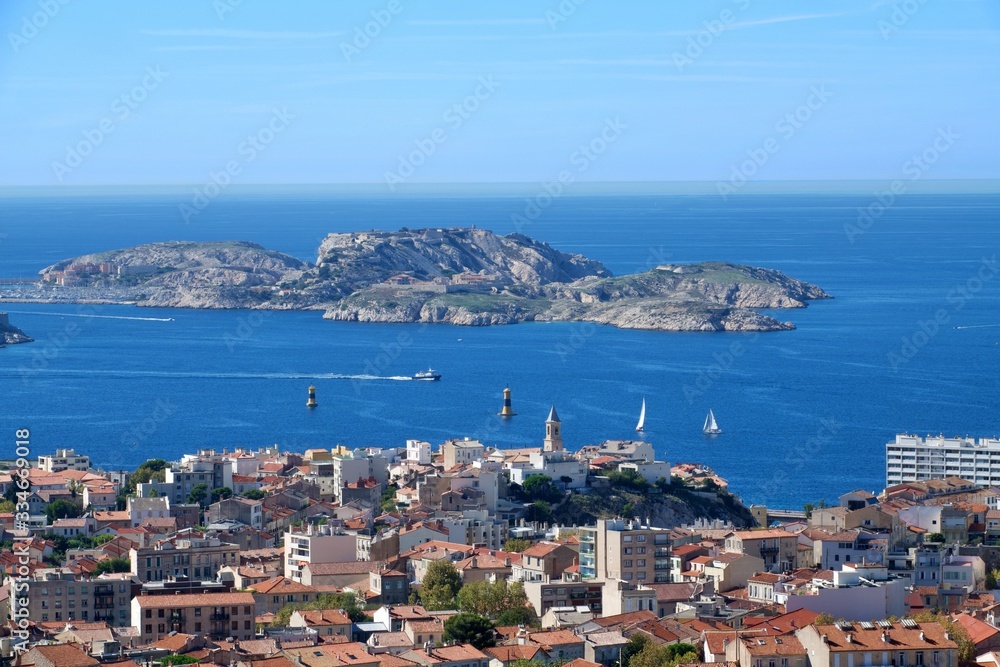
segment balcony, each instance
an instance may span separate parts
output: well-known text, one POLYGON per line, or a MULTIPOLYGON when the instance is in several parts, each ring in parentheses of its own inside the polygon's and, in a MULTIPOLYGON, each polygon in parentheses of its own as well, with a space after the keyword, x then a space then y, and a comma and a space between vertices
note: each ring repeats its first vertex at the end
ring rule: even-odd
POLYGON ((654 552, 654 556, 659 557, 669 557, 671 554, 671 549, 668 547, 657 547, 654 552))
POLYGON ((779 547, 775 545, 768 546, 762 544, 760 547, 760 554, 775 554, 779 552, 779 547))
POLYGON ((210 621, 227 621, 230 619, 230 615, 228 612, 220 611, 214 611, 210 616, 210 621))

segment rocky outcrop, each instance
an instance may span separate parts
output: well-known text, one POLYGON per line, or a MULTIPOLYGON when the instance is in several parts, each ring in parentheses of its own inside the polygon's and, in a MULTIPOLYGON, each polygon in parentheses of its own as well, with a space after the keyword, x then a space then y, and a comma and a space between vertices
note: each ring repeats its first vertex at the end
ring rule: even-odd
POLYGON ((39 300, 130 302, 145 306, 200 308, 322 309, 326 319, 361 322, 443 322, 472 327, 533 321, 586 321, 624 328, 676 331, 776 331, 795 328, 756 309, 801 308, 810 300, 830 298, 821 288, 769 269, 723 263, 660 266, 638 274, 615 276, 601 263, 576 254, 564 253, 518 233, 500 237, 487 230, 471 228, 380 231, 329 234, 321 243, 316 266, 248 242, 158 243, 78 257, 48 267, 41 272, 45 283, 61 285, 61 289, 40 291, 39 300))
POLYGON ((34 340, 17 327, 10 324, 7 313, 0 313, 0 344, 17 344, 31 342, 34 340))
POLYGON ((330 276, 330 282, 340 294, 348 295, 404 272, 419 281, 447 278, 456 274, 487 274, 496 277, 502 284, 533 288, 552 283, 564 283, 590 276, 611 276, 610 271, 601 263, 576 254, 563 253, 521 234, 499 236, 486 229, 433 229, 393 232, 372 231, 328 235, 321 244, 317 264, 321 272, 330 276))

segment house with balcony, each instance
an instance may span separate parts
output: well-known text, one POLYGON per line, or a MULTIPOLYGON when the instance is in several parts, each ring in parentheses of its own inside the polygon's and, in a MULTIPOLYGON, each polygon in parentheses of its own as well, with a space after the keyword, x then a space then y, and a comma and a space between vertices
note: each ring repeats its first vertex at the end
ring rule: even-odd
POLYGON ((958 667, 958 645, 940 623, 918 623, 910 619, 900 621, 852 622, 846 621, 825 625, 808 625, 796 631, 795 636, 809 655, 809 664, 815 667, 848 667, 852 665, 875 667, 958 667))
POLYGON ((798 555, 798 539, 796 535, 781 529, 766 529, 762 530, 735 531, 728 533, 725 538, 725 547, 726 551, 746 554, 758 557, 764 561, 765 569, 771 572, 783 572, 789 570, 797 563, 798 555))
POLYGON ((148 644, 167 636, 172 632, 187 634, 201 634, 213 639, 228 639, 248 640, 254 637, 255 600, 252 594, 247 592, 220 592, 216 593, 204 593, 164 595, 139 595, 131 600, 131 625, 138 629, 137 643, 148 644))

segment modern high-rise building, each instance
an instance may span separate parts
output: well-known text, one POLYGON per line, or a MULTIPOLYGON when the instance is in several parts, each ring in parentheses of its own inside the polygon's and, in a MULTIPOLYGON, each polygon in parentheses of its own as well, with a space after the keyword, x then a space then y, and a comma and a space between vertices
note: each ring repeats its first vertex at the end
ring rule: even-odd
POLYGON ((895 440, 886 444, 886 485, 891 486, 907 482, 944 478, 951 476, 960 477, 981 486, 1000 484, 1000 438, 946 437, 942 435, 922 437, 908 434, 897 434, 895 440))
POLYGON ((580 575, 585 580, 621 580, 637 583, 666 583, 670 581, 670 553, 671 547, 669 530, 642 525, 639 521, 614 520, 597 520, 597 526, 580 528, 580 575))

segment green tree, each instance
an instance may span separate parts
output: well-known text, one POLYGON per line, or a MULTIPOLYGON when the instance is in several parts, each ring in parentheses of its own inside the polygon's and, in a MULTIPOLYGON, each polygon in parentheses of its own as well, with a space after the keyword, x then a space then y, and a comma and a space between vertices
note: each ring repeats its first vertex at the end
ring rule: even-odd
POLYGON ((59 499, 47 504, 44 510, 46 515, 51 523, 59 519, 66 518, 77 518, 80 514, 80 509, 73 503, 64 499, 59 499))
POLYGON ((187 500, 188 503, 196 503, 202 505, 204 505, 209 493, 207 484, 202 483, 194 486, 189 493, 187 500))
POLYGON ((199 659, 189 655, 179 654, 172 654, 158 659, 158 661, 163 663, 172 667, 176 665, 184 665, 198 663, 199 659))
POLYGON ((266 496, 265 492, 259 489, 249 489, 242 494, 243 497, 248 498, 254 500, 261 500, 266 496))
POLYGON ((297 610, 312 610, 339 609, 345 612, 352 622, 362 622, 368 618, 360 605, 356 596, 350 593, 333 593, 329 594, 320 594, 315 601, 308 603, 294 603, 283 606, 276 614, 270 625, 274 627, 284 627, 288 625, 292 613, 297 610))
POLYGON ((814 621, 814 625, 829 625, 835 623, 835 618, 831 614, 827 613, 820 613, 814 621))
MULTIPOLYGON (((16 505, 13 501, 8 500, 4 499, 5 500, 0 501, 0 513, 13 513, 15 509, 16 505)), ((9 485, 12 487, 15 485, 9 485)))
POLYGON ((420 598, 426 609, 437 610, 452 608, 457 594, 462 585, 459 573, 453 564, 447 560, 439 560, 432 563, 425 573, 420 591, 420 598))
POLYGON ((457 600, 459 609, 464 612, 468 612, 491 618, 495 618, 505 611, 514 608, 524 607, 528 602, 523 585, 519 582, 509 584, 506 580, 500 579, 495 582, 479 581, 466 584, 458 591, 457 600))
POLYGON ((640 632, 636 632, 630 638, 622 650, 621 657, 621 662, 624 667, 630 667, 630 662, 632 658, 642 652, 647 646, 651 645, 651 640, 647 634, 640 632))
POLYGON ((553 502, 557 501, 563 497, 563 493, 553 485, 553 479, 547 475, 535 474, 526 478, 522 485, 522 491, 527 500, 532 501, 539 501, 553 502))
POLYGON ((678 663, 695 662, 699 661, 698 651, 693 645, 684 643, 659 646, 650 643, 638 653, 631 656, 627 667, 672 667, 678 663))
POLYGON ((92 576, 98 576, 107 573, 126 573, 131 571, 131 563, 128 558, 117 557, 105 559, 100 561, 95 568, 92 576))
POLYGON ((808 502, 803 506, 805 516, 807 520, 811 518, 812 512, 814 511, 815 507, 814 503, 808 502))
POLYGON ((382 494, 380 506, 382 511, 387 513, 397 511, 396 492, 400 489, 397 484, 393 483, 386 486, 382 494))
POLYGON ((531 547, 532 543, 530 540, 521 538, 511 538, 506 541, 503 551, 515 553, 519 553, 531 547))
POLYGON ((528 521, 546 523, 551 523, 555 520, 552 512, 550 503, 542 500, 535 500, 527 509, 525 517, 528 521))
POLYGON ((165 478, 165 469, 170 465, 164 459, 150 459, 140 465, 134 472, 129 475, 126 486, 127 488, 126 495, 131 495, 136 493, 137 485, 141 483, 147 483, 151 481, 157 481, 162 482, 165 478))
POLYGON ((945 542, 945 538, 943 534, 939 532, 934 533, 930 533, 925 536, 924 541, 930 542, 941 543, 945 542))
POLYGON ((211 502, 214 503, 218 502, 222 499, 227 499, 232 497, 233 493, 232 489, 228 487, 220 487, 212 490, 211 493, 211 502))
POLYGON ((529 606, 505 609, 496 619, 496 626, 515 626, 536 627, 541 626, 534 608, 529 606))
POLYGON ((997 588, 998 581, 1000 581, 1000 569, 994 568, 987 572, 986 577, 986 590, 993 590, 997 588))
POLYGON ((496 637, 493 626, 489 619, 473 613, 463 612, 449 618, 444 624, 443 638, 447 641, 452 641, 471 644, 479 650, 496 645, 496 637))

